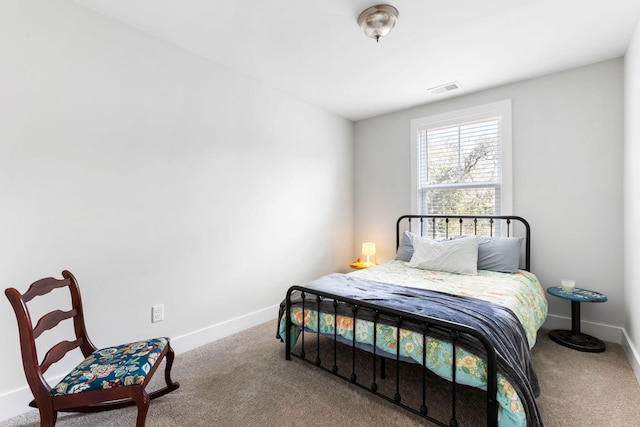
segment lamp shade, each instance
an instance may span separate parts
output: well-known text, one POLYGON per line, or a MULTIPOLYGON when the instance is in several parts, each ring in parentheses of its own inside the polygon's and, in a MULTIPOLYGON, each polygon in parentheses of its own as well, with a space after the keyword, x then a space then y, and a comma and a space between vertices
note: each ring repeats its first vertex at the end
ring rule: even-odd
POLYGON ((362 246, 362 254, 365 256, 373 256, 376 254, 376 250, 375 243, 363 243, 362 246))

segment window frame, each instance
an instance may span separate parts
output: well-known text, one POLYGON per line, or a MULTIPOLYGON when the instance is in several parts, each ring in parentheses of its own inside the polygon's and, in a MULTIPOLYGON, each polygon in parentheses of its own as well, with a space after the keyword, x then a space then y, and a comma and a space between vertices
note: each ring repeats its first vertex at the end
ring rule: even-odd
MULTIPOLYGON (((504 100, 463 109, 423 117, 411 120, 410 125, 411 173, 411 212, 419 215, 418 190, 418 147, 419 141, 418 132, 431 128, 460 125, 467 122, 500 115, 501 169, 500 196, 500 212, 496 212, 496 215, 511 215, 513 211, 512 158, 512 118, 511 99, 504 100)), ((463 187, 469 187, 473 185, 464 184, 463 187)), ((454 184, 448 187, 453 188, 454 184)), ((450 212, 451 215, 457 212, 450 212)))

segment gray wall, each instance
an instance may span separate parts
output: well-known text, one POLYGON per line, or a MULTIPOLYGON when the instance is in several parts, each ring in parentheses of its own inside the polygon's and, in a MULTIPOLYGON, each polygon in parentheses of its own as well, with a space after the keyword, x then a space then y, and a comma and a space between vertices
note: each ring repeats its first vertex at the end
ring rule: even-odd
MULTIPOLYGON (((78 276, 86 308, 88 326, 94 342, 101 346, 152 336, 171 336, 178 352, 276 317, 278 304, 291 284, 307 281, 322 274, 346 269, 353 250, 353 123, 124 26, 65 0, 3 0, 0 4, 0 246, 1 284, 24 290, 34 280, 69 269, 78 276), (151 305, 165 304, 165 322, 151 324, 151 305)), ((27 409, 29 395, 22 371, 16 324, 9 302, 0 300, 0 333, 4 343, 0 358, 0 420, 27 409)), ((54 378, 77 359, 50 373, 54 378)))
POLYGON ((624 249, 624 279, 625 301, 624 305, 625 327, 630 343, 627 353, 633 353, 635 348, 635 363, 632 363, 637 377, 640 378, 640 356, 637 352, 640 344, 640 314, 638 308, 640 301, 640 282, 638 275, 637 267, 640 263, 640 172, 640 109, 640 23, 639 21, 625 58, 625 172, 625 193, 624 224, 625 228, 624 249))
MULTIPOLYGON (((410 211, 411 205, 410 182, 410 120, 505 99, 512 99, 513 129, 513 213, 529 219, 532 229, 532 268, 545 288, 559 283, 561 278, 574 278, 579 286, 603 292, 610 298, 606 304, 583 304, 582 317, 586 322, 622 327, 625 321, 622 266, 623 102, 623 59, 616 59, 509 85, 357 122, 355 134, 356 181, 355 202, 355 252, 362 241, 373 241, 378 244, 378 262, 392 259, 395 249, 395 218, 410 211)), ((565 300, 549 297, 550 313, 565 326, 569 327, 570 306, 565 300)))

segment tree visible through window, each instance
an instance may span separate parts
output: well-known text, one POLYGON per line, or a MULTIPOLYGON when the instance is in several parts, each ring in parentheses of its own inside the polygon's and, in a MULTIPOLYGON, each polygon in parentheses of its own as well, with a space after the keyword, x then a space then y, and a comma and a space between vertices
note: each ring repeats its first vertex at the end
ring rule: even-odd
POLYGON ((511 153, 510 140, 510 101, 478 107, 472 111, 467 110, 442 116, 420 119, 412 121, 412 131, 415 147, 414 163, 415 167, 414 188, 415 193, 414 210, 421 214, 446 214, 491 215, 501 214, 510 209, 511 200, 510 195, 510 157, 511 153), (504 107, 509 107, 507 113, 504 107))
POLYGON ((472 122, 454 126, 421 130, 418 137, 419 165, 419 186, 420 212, 424 214, 442 214, 446 213, 469 214, 495 214, 500 212, 500 150, 498 130, 499 119, 493 118, 485 121, 472 122))

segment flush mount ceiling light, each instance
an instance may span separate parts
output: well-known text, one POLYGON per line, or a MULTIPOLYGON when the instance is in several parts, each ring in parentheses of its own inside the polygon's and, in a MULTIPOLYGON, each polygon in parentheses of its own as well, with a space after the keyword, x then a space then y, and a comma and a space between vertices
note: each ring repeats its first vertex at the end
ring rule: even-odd
POLYGON ((385 36, 393 29, 397 22, 399 14, 397 9, 390 5, 377 5, 368 8, 360 14, 357 21, 364 34, 374 39, 379 43, 379 39, 385 36))

